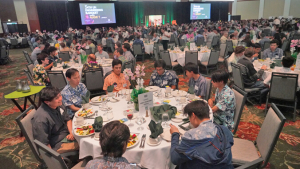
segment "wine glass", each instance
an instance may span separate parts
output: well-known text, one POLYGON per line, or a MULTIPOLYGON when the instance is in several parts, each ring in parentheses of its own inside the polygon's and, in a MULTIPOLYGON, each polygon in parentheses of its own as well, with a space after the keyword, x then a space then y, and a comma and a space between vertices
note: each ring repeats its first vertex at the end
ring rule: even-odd
POLYGON ((144 119, 142 116, 138 116, 136 120, 136 123, 140 126, 136 129, 140 131, 144 129, 141 125, 142 123, 143 125, 144 119))
POLYGON ((130 111, 128 112, 127 113, 127 117, 130 121, 131 122, 127 125, 130 127, 134 126, 133 122, 132 124, 131 121, 132 117, 133 119, 133 113, 134 112, 130 111))
POLYGON ((162 126, 166 128, 169 127, 168 123, 167 123, 169 119, 169 114, 165 112, 162 114, 162 119, 163 125, 162 126))

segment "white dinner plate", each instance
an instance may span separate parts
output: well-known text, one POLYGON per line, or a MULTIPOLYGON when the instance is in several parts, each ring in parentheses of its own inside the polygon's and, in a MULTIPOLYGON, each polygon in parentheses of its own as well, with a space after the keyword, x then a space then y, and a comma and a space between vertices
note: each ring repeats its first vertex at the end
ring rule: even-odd
POLYGON ((146 90, 154 92, 152 91, 156 91, 160 88, 157 86, 149 86, 145 88, 146 90))
POLYGON ((160 136, 165 140, 169 142, 171 142, 172 136, 170 132, 170 129, 164 129, 164 131, 160 136))
POLYGON ((175 91, 172 91, 172 95, 175 97, 180 96, 181 97, 185 97, 187 94, 187 92, 182 90, 177 91, 179 92, 175 91))
POLYGON ((176 123, 181 123, 182 121, 182 119, 178 118, 171 118, 171 122, 172 121, 176 123))
MULTIPOLYGON (((78 113, 82 111, 82 108, 75 113, 75 117, 80 117, 82 116, 78 116, 78 113)), ((96 112, 94 111, 90 108, 87 110, 91 109, 92 113, 87 115, 87 117, 91 116, 96 112)), ((84 117, 85 117, 85 116, 84 115, 84 117)))
POLYGON ((119 99, 111 98, 110 97, 110 102, 115 103, 121 101, 119 99))
POLYGON ((114 116, 113 113, 111 119, 108 119, 106 114, 104 117, 104 115, 102 116, 103 120, 103 122, 107 122, 113 120, 114 116))
MULTIPOLYGON (((76 128, 74 130, 75 135, 80 137, 84 137, 89 136, 94 134, 96 132, 92 133, 91 133, 87 135, 80 135, 76 132, 77 128, 76 128)), ((79 127, 78 128, 82 128, 81 127, 84 126, 86 125, 81 125, 83 126, 79 127)), ((92 124, 87 124, 90 125, 92 124)))
POLYGON ((106 100, 108 98, 105 96, 97 96, 93 98, 92 97, 91 102, 96 103, 100 103, 106 100), (100 99, 101 97, 101 101, 100 99), (103 101, 103 99, 104 99, 104 100, 103 101))
POLYGON ((137 136, 136 138, 136 143, 135 143, 132 145, 127 147, 127 149, 130 148, 135 147, 137 145, 139 145, 137 144, 141 141, 140 140, 137 136))

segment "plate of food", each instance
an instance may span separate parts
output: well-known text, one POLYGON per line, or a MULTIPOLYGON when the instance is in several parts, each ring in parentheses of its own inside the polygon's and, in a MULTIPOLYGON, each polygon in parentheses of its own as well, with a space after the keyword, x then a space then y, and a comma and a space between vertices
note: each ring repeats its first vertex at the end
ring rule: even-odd
POLYGON ((157 86, 149 86, 145 88, 146 90, 154 92, 152 91, 156 91, 160 88, 157 86))
POLYGON ((179 96, 183 97, 187 95, 187 92, 182 90, 174 90, 176 91, 172 91, 172 95, 175 97, 178 97, 179 96))
POLYGON ((91 102, 96 103, 100 103, 104 101, 106 101, 107 97, 105 96, 97 96, 93 98, 92 97, 91 102))
POLYGON ((87 109, 85 110, 81 109, 75 113, 75 117, 87 117, 92 115, 95 113, 91 110, 93 109, 87 109))
POLYGON ((136 134, 130 134, 130 136, 129 140, 127 144, 127 148, 131 148, 135 146, 139 143, 139 140, 136 134))
POLYGON ((76 136, 89 136, 93 134, 94 134, 94 130, 92 125, 86 125, 76 128, 74 132, 76 136))

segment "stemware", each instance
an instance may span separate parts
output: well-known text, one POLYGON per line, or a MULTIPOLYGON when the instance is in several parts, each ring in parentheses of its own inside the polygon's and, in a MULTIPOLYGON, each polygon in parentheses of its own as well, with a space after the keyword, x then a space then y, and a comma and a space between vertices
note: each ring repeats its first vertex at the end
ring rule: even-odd
POLYGON ((136 120, 136 123, 140 126, 136 129, 140 131, 144 129, 141 125, 144 123, 144 118, 142 116, 138 116, 136 120))
POLYGON ((131 122, 127 125, 130 127, 134 126, 134 125, 131 121, 133 117, 133 112, 129 111, 131 112, 127 112, 127 117, 130 121, 131 122))

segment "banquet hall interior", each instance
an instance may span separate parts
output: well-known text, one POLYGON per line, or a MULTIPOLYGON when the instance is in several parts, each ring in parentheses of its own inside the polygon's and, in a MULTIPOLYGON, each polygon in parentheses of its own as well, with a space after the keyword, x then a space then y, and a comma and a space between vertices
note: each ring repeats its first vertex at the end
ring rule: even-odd
POLYGON ((275 169, 300 169, 300 30, 300 0, 0 0, 0 169, 35 169, 39 168, 60 169, 140 168, 145 169, 173 169, 202 168, 225 169, 235 168, 242 169, 258 168, 275 169))

